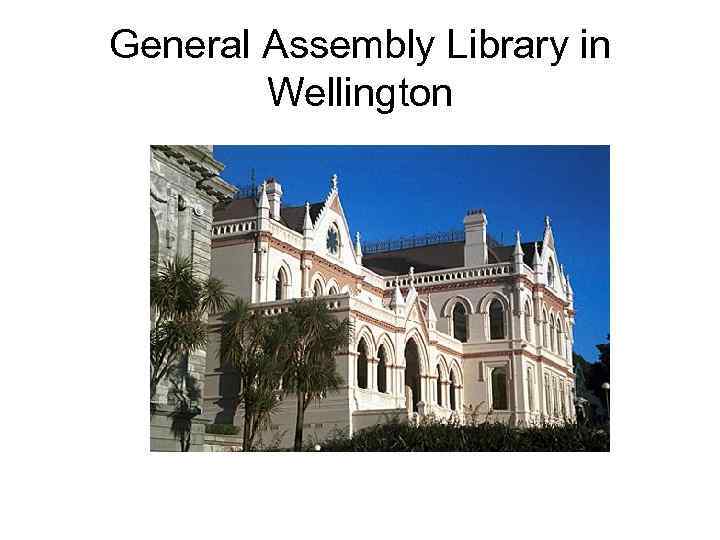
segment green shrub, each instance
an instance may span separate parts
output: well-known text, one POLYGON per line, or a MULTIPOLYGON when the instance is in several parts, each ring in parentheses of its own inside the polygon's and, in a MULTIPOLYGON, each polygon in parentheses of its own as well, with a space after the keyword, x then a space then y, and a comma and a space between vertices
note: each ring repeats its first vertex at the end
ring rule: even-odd
POLYGON ((210 424, 206 426, 206 433, 210 434, 225 435, 237 435, 241 429, 239 427, 231 424, 210 424))
POLYGON ((358 432, 351 438, 338 433, 322 444, 322 451, 489 451, 493 452, 510 451, 609 451, 609 426, 587 426, 571 424, 563 425, 549 425, 537 427, 513 427, 500 423, 484 423, 472 425, 465 425, 434 423, 424 423, 418 426, 404 423, 393 422, 379 425, 358 432))

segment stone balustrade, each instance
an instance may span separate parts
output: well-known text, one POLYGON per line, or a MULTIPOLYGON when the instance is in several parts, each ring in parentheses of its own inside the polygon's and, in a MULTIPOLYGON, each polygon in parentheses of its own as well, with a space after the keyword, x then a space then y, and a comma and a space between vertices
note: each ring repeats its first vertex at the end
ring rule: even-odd
MULTIPOLYGON (((498 263, 469 268, 460 268, 447 270, 416 273, 413 276, 413 281, 416 287, 428 286, 439 283, 444 283, 462 281, 480 278, 488 277, 509 275, 513 273, 513 263, 498 263)), ((397 276, 397 278, 385 279, 384 284, 386 288, 394 287, 396 279, 401 287, 408 287, 411 283, 411 278, 410 274, 397 276)))
POLYGON ((213 225, 212 230, 212 239, 219 238, 255 231, 257 226, 257 219, 253 217, 253 218, 218 223, 213 225))

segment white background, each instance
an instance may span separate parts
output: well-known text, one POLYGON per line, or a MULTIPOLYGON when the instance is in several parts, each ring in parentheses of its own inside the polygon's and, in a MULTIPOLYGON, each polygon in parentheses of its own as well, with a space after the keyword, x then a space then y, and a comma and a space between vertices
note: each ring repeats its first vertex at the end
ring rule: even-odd
POLYGON ((258 538, 588 538, 663 537, 704 538, 716 535, 717 475, 717 283, 717 12, 705 2, 474 2, 468 7, 455 2, 136 2, 127 0, 109 5, 99 2, 14 2, 2 7, 2 196, 3 473, 3 526, 5 538, 258 538), (604 455, 331 455, 149 454, 147 398, 147 219, 148 145, 152 143, 261 144, 275 143, 482 144, 611 144, 613 427, 612 453, 604 455), (557 69, 542 63, 448 63, 440 42, 425 68, 402 62, 263 62, 257 59, 265 37, 274 26, 287 35, 346 35, 381 32, 388 26, 444 35, 448 28, 486 27, 497 34, 576 34, 582 26, 612 38, 612 61, 583 64, 568 56, 557 69), (454 89, 452 109, 406 109, 383 117, 370 109, 279 109, 271 106, 265 76, 298 75, 321 80, 337 72, 358 80, 447 81, 454 89), (109 37, 123 25, 147 34, 224 35, 250 28, 253 51, 249 61, 122 61, 110 54, 109 37))

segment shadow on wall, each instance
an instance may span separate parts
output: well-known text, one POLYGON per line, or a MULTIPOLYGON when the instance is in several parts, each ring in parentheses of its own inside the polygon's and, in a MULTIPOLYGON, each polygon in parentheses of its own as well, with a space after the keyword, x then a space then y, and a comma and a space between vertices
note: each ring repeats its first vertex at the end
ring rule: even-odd
POLYGON ((216 414, 214 423, 219 424, 233 424, 239 403, 240 382, 238 374, 233 370, 228 369, 223 371, 219 378, 219 391, 220 399, 215 403, 221 410, 216 414))

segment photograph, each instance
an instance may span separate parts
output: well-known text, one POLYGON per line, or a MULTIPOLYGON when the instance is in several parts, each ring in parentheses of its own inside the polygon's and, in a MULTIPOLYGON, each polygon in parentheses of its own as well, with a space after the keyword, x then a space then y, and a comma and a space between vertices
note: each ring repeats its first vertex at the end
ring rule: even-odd
POLYGON ((610 452, 610 146, 260 146, 154 145, 150 146, 150 447, 151 451, 230 452, 236 451, 387 452, 610 452))

